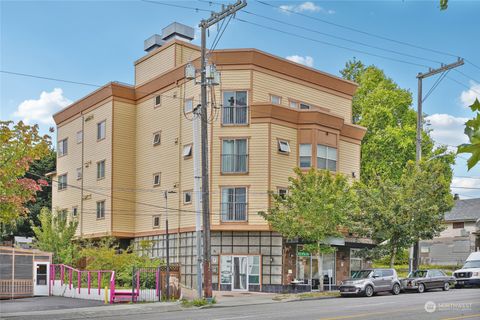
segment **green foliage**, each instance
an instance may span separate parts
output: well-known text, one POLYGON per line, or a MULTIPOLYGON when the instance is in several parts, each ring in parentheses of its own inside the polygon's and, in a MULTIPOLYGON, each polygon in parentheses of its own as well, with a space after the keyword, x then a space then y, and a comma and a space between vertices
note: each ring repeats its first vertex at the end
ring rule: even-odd
POLYGON ((41 186, 48 184, 42 179, 34 178, 36 179, 22 178, 28 170, 32 162, 41 158, 49 153, 50 137, 46 135, 42 137, 38 132, 38 125, 30 126, 26 125, 21 121, 14 125, 12 121, 0 121, 0 223, 11 224, 15 222, 16 218, 28 212, 24 205, 30 201, 34 201, 36 192, 41 190, 41 186))
POLYGON ((35 244, 38 249, 53 253, 53 263, 62 263, 71 265, 74 261, 77 252, 76 247, 72 241, 74 237, 78 222, 74 220, 68 220, 65 214, 54 214, 47 208, 43 208, 40 213, 39 218, 40 222, 40 226, 32 226, 32 228, 36 238, 35 244))
POLYGON ((464 132, 469 137, 470 143, 458 146, 458 153, 470 153, 471 155, 467 162, 468 170, 474 167, 480 160, 480 103, 478 99, 475 99, 475 101, 470 107, 473 112, 477 112, 474 118, 467 121, 465 125, 466 125, 464 132))
MULTIPOLYGON (((377 176, 397 182, 399 181, 406 163, 415 159, 416 131, 416 123, 417 113, 411 108, 412 102, 412 95, 410 91, 401 88, 391 79, 386 76, 382 70, 374 66, 366 66, 360 61, 354 59, 346 63, 345 69, 340 71, 345 79, 357 82, 359 86, 353 98, 352 107, 352 118, 353 122, 367 128, 367 132, 362 142, 361 175, 361 180, 366 183, 375 180, 377 176)), ((425 129, 422 133, 422 155, 426 158, 445 153, 446 148, 438 148, 434 150, 433 142, 428 133, 425 129)), ((454 162, 453 157, 445 157, 442 162, 448 167, 454 162)))
POLYGON ((164 261, 159 259, 151 259, 146 256, 138 256, 130 247, 124 250, 120 248, 114 238, 104 238, 98 242, 88 242, 84 244, 84 248, 81 251, 79 257, 86 259, 86 270, 114 270, 116 273, 116 282, 119 287, 131 287, 132 283, 132 275, 133 267, 157 267, 164 264, 164 261))
MULTIPOLYGON (((26 207, 28 211, 27 215, 19 217, 13 227, 13 233, 18 236, 23 236, 30 237, 35 236, 31 226, 39 226, 40 224, 39 216, 40 212, 43 207, 51 208, 52 204, 52 190, 50 187, 46 187, 36 193, 35 201, 31 201, 26 204, 26 207)), ((56 152, 50 148, 48 154, 40 159, 34 161, 31 165, 25 177, 31 179, 38 179, 39 177, 43 177, 48 173, 54 171, 56 167, 56 152)), ((51 185, 51 178, 46 176, 45 180, 51 185)))
POLYGON ((401 252, 420 239, 431 239, 439 234, 444 228, 442 215, 453 207, 453 198, 450 193, 451 172, 444 164, 437 160, 422 162, 419 167, 412 162, 407 163, 398 184, 389 179, 379 177, 367 184, 358 182, 357 187, 361 212, 354 219, 357 223, 355 231, 364 236, 370 237, 377 245, 372 251, 372 256, 375 257, 388 255, 392 267, 398 252, 401 252))
POLYGON ((442 10, 446 10, 448 7, 448 0, 440 0, 440 9, 442 10))
POLYGON ((186 308, 193 307, 202 307, 204 306, 216 304, 216 300, 214 296, 210 301, 204 298, 197 298, 192 300, 184 299, 181 300, 182 306, 186 308))

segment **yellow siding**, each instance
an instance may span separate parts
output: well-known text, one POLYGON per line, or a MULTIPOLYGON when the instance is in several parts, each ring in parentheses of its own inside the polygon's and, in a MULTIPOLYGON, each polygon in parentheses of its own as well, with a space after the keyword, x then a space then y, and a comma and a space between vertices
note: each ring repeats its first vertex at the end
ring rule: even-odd
POLYGON ((278 187, 288 187, 288 177, 294 174, 293 170, 297 165, 297 130, 292 128, 274 124, 272 124, 271 133, 271 185, 271 191, 276 192, 278 187), (290 154, 282 154, 278 152, 278 139, 289 141, 291 151, 290 154))
POLYGON ((177 66, 194 60, 200 56, 200 51, 192 48, 181 45, 177 45, 176 48, 177 51, 176 56, 176 64, 177 66))
POLYGON ((310 104, 329 109, 332 113, 343 117, 346 123, 351 123, 351 100, 303 85, 264 73, 257 71, 253 71, 253 84, 254 88, 253 93, 253 103, 260 103, 269 102, 271 94, 279 96, 282 98, 282 105, 289 107, 289 99, 298 100, 310 104))
POLYGON ((352 176, 352 172, 355 172, 356 179, 360 179, 360 154, 361 146, 353 143, 342 140, 340 140, 338 153, 339 167, 339 171, 345 174, 350 177, 352 176))
POLYGON ((136 159, 135 155, 136 115, 136 105, 125 102, 114 101, 114 120, 113 171, 113 232, 134 232, 135 222, 135 163, 136 159))
POLYGON ((137 86, 146 82, 171 69, 175 67, 175 49, 176 45, 174 44, 163 50, 162 50, 143 61, 135 65, 135 83, 137 86))
POLYGON ((250 70, 222 70, 221 73, 221 87, 223 90, 230 89, 250 89, 250 70))
POLYGON ((101 106, 84 114, 86 119, 93 115, 93 118, 84 123, 84 180, 84 197, 90 194, 91 198, 83 201, 84 207, 84 212, 82 220, 83 224, 83 234, 102 233, 111 231, 111 215, 112 209, 111 205, 112 201, 111 194, 112 162, 112 102, 110 101, 101 106), (106 119, 106 138, 97 142, 97 124, 106 119), (96 202, 105 200, 105 219, 96 220, 96 202), (97 162, 105 159, 105 178, 101 180, 97 180, 97 162))

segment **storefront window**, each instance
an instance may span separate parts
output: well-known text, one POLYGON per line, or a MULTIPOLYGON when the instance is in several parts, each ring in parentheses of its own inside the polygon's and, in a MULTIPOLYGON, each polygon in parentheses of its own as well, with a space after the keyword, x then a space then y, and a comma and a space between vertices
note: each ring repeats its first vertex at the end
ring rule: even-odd
POLYGON ((297 279, 302 280, 306 283, 311 284, 313 290, 319 289, 319 285, 322 278, 324 285, 335 284, 335 252, 326 254, 322 254, 322 271, 320 276, 319 260, 316 255, 311 256, 311 255, 303 250, 303 246, 299 245, 297 248, 297 279))
POLYGON ((360 249, 356 249, 352 248, 350 250, 350 275, 353 275, 354 272, 357 271, 361 270, 363 267, 363 260, 361 256, 359 254, 360 249))
POLYGON ((249 284, 253 284, 255 285, 260 283, 260 257, 258 256, 249 256, 248 259, 248 266, 249 280, 249 284))
POLYGON ((221 267, 221 283, 224 284, 231 284, 232 274, 232 257, 230 256, 221 256, 220 269, 221 267))

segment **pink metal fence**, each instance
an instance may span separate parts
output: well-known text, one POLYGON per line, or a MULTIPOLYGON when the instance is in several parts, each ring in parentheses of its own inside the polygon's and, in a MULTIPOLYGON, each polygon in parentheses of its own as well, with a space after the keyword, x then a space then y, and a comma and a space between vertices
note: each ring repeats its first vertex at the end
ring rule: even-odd
POLYGON ((77 289, 79 294, 82 287, 86 288, 89 296, 91 294, 92 284, 97 287, 98 295, 100 295, 102 287, 102 279, 107 279, 108 279, 108 286, 110 290, 110 298, 109 300, 110 304, 115 303, 115 271, 111 270, 79 270, 67 265, 61 264, 52 264, 50 267, 50 295, 52 292, 52 288, 55 280, 60 280, 61 285, 68 284, 69 289, 71 290, 73 286, 77 285, 76 291, 77 289), (109 278, 105 278, 104 275, 110 276, 109 278))

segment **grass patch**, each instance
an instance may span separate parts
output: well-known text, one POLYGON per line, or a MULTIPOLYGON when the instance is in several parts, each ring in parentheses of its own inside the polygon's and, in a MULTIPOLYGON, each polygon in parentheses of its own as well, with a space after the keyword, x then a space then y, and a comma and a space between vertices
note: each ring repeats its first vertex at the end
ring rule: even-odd
POLYGON ((331 297, 335 297, 340 296, 340 293, 338 292, 326 291, 324 292, 314 292, 304 293, 297 295, 301 298, 316 298, 331 297))
POLYGON ((186 299, 182 299, 181 301, 182 307, 187 307, 185 308, 194 307, 201 307, 215 304, 216 302, 216 300, 214 296, 210 301, 204 298, 199 298, 191 300, 186 299))

